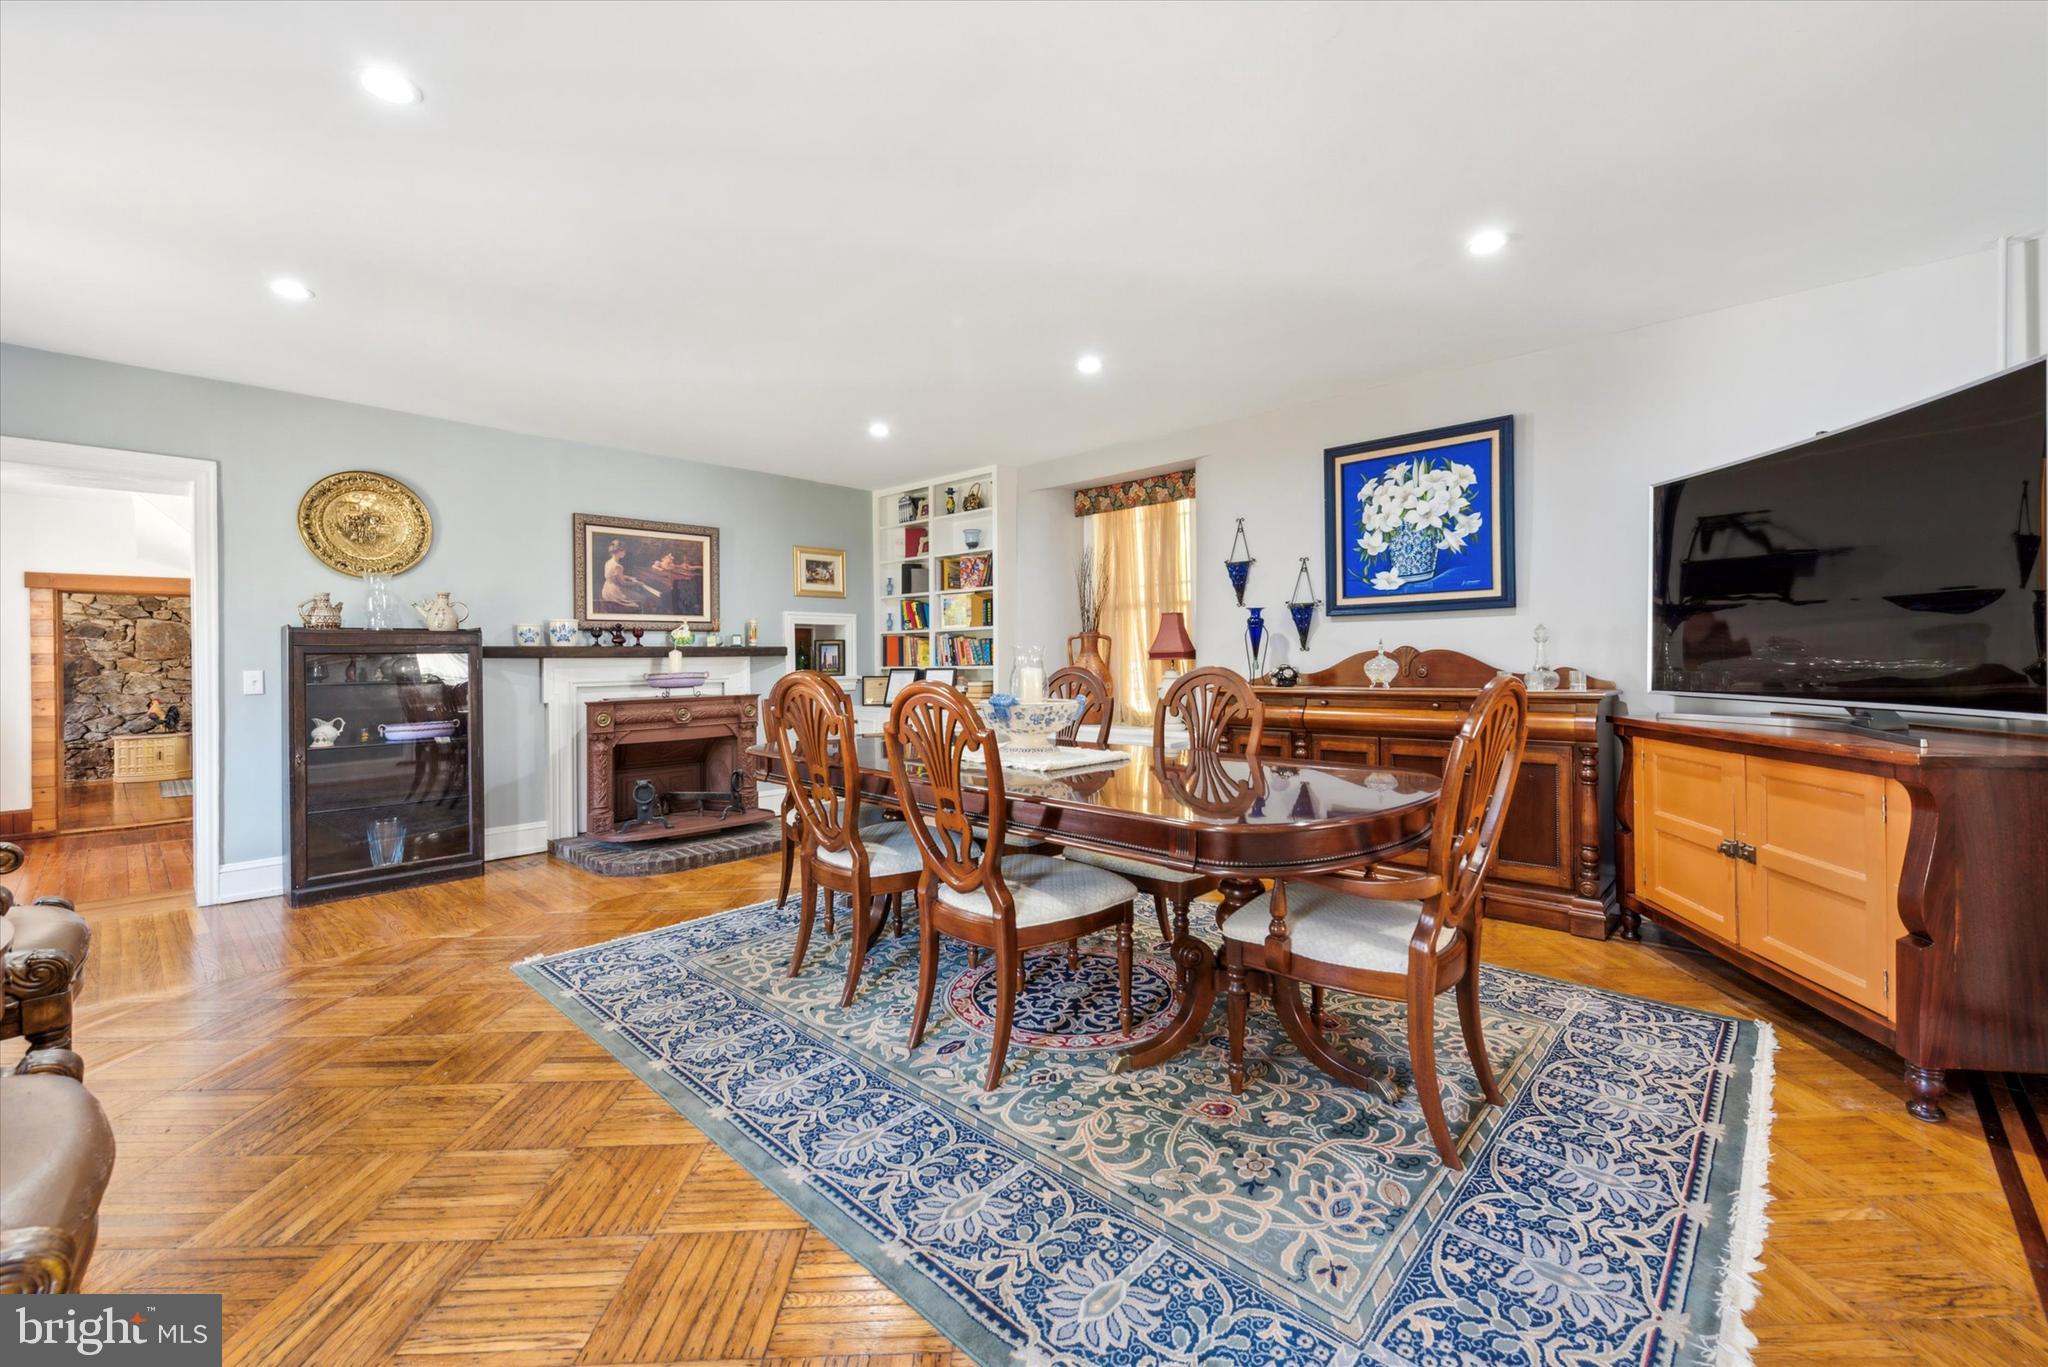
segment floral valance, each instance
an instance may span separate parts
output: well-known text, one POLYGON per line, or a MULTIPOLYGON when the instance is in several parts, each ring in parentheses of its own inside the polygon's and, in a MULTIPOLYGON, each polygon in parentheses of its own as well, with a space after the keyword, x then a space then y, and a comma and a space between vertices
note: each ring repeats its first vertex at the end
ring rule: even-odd
POLYGON ((1166 503, 1195 497, 1195 469, 1183 470, 1076 490, 1074 497, 1074 512, 1077 517, 1166 503))

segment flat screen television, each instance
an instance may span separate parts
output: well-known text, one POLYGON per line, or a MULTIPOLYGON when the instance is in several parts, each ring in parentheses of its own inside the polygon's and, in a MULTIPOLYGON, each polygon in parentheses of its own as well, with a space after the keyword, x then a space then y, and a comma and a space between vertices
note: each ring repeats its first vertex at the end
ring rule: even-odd
POLYGON ((1650 680, 1655 691, 1903 711, 1961 712, 2038 718, 2048 714, 2048 665, 2044 665, 2043 483, 2048 363, 2035 361, 1913 406, 1725 467, 1659 485, 1654 490, 1650 680))

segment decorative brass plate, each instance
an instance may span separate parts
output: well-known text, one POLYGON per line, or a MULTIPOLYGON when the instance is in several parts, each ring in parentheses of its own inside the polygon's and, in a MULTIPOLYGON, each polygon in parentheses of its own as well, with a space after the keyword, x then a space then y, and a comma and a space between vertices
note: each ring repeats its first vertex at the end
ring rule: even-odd
POLYGON ((402 482, 381 474, 360 470, 338 472, 315 483, 301 499, 297 517, 299 533, 308 550, 326 566, 349 575, 400 574, 418 565, 429 549, 432 536, 431 518, 422 500, 402 482))

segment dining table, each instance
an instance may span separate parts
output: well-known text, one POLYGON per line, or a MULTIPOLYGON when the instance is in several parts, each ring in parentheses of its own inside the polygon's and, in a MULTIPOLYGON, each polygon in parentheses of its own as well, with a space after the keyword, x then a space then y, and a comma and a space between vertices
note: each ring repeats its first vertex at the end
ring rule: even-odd
MULTIPOLYGON (((1071 745, 1073 750, 1099 754, 1096 765, 1049 772, 1003 767, 1007 838, 1123 856, 1220 879, 1217 924, 1265 891, 1267 879, 1361 870, 1425 844, 1442 781, 1433 773, 1185 749, 1166 753, 1143 745, 1071 745)), ((1156 1066, 1197 1044, 1216 1000, 1221 969, 1219 951, 1191 929, 1185 904, 1175 910, 1171 951, 1178 983, 1172 1017, 1164 1030, 1126 1050, 1117 1064, 1123 1070, 1156 1066)), ((853 741, 862 799, 890 809, 900 806, 881 737, 861 736, 853 741)), ((788 781, 779 752, 771 745, 755 745, 747 754, 756 776, 778 784, 788 781)), ((963 800, 970 820, 987 821, 989 790, 985 774, 969 768, 963 800)), ((928 809, 932 799, 908 764, 915 799, 928 809)), ((843 785, 843 768, 835 763, 831 782, 843 785)))

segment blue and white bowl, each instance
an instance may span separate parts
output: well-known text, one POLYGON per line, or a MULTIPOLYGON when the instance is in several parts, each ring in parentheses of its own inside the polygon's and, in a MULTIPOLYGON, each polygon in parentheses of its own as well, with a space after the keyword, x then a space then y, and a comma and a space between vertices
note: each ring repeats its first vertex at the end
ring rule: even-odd
POLYGON ((994 733, 1001 749, 1031 750, 1051 748, 1056 735, 1077 720, 1085 706, 1085 698, 1056 698, 1030 703, 1015 701, 1004 693, 977 703, 978 713, 994 733))

